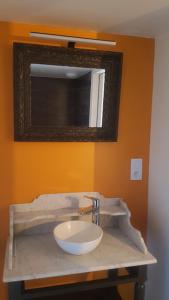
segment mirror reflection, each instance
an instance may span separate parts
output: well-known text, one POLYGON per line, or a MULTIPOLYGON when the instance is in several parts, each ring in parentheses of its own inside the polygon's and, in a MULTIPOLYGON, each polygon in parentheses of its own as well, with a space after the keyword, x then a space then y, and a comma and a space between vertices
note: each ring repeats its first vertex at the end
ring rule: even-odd
POLYGON ((35 126, 43 125, 47 126, 64 127, 102 127, 104 94, 105 73, 104 69, 87 68, 39 64, 31 64, 30 67, 31 101, 31 123, 35 126))

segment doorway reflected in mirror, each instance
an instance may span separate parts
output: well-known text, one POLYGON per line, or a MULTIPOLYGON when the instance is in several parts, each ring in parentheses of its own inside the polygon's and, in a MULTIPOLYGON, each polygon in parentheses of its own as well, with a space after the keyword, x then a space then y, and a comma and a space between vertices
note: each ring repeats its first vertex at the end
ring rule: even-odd
POLYGON ((102 127, 104 93, 105 73, 105 69, 87 68, 51 65, 39 64, 30 64, 31 90, 32 123, 32 125, 45 125, 49 126, 53 125, 57 127, 102 127))

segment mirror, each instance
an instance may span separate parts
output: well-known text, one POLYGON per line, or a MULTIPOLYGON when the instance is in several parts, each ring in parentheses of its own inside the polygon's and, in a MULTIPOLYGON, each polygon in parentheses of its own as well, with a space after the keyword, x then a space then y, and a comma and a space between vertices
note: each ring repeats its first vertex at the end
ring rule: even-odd
POLYGON ((77 49, 37 45, 14 43, 14 101, 15 123, 15 140, 20 141, 115 141, 117 137, 118 109, 119 107, 122 59, 121 53, 77 49))
POLYGON ((30 64, 31 91, 32 124, 33 125, 41 125, 61 127, 102 127, 103 109, 104 93, 105 71, 104 69, 87 68, 63 66, 39 64, 30 64))

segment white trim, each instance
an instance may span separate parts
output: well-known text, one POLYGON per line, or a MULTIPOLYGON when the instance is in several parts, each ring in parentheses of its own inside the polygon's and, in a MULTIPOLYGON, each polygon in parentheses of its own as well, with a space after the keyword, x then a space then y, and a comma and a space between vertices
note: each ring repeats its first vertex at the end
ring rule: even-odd
POLYGON ((91 85, 90 100, 90 104, 89 123, 89 127, 102 127, 103 111, 104 91, 105 71, 106 70, 93 70, 91 73, 91 85))
POLYGON ((96 127, 97 121, 97 107, 98 103, 99 89, 99 76, 98 72, 94 70, 94 71, 91 72, 91 83, 90 100, 90 104, 89 121, 89 127, 96 127))
POLYGON ((102 127, 103 115, 103 108, 104 96, 104 92, 105 76, 105 71, 101 71, 103 72, 100 72, 99 77, 98 96, 97 113, 97 120, 96 127, 102 127))

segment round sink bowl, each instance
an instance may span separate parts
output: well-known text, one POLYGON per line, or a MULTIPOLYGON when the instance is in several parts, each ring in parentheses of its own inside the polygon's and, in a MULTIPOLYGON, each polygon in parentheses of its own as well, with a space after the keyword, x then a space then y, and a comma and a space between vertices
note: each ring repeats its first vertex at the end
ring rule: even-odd
POLYGON ((101 241, 103 234, 102 228, 93 223, 82 221, 76 220, 78 221, 70 221, 62 223, 55 227, 54 231, 54 236, 57 243, 62 249, 68 253, 76 255, 80 255, 88 253, 95 249, 99 244, 101 241))

